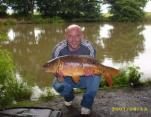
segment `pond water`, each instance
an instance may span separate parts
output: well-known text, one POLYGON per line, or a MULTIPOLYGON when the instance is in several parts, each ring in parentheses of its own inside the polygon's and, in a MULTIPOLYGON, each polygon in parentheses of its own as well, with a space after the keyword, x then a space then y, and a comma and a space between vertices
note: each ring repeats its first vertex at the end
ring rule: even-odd
MULTIPOLYGON (((85 38, 91 41, 96 49, 97 53, 97 59, 103 64, 117 68, 121 68, 127 65, 133 64, 140 67, 140 69, 143 74, 142 80, 151 79, 151 23, 76 23, 82 26, 85 30, 85 38)), ((9 40, 1 43, 2 47, 7 49, 8 51, 12 52, 15 65, 16 65, 16 73, 18 78, 22 78, 26 81, 33 85, 45 86, 49 86, 53 79, 50 74, 45 73, 42 68, 42 65, 51 58, 51 53, 53 48, 56 44, 64 39, 64 29, 70 24, 66 23, 64 24, 48 24, 42 25, 36 24, 21 24, 10 26, 0 27, 0 32, 6 32, 8 36, 9 40)))

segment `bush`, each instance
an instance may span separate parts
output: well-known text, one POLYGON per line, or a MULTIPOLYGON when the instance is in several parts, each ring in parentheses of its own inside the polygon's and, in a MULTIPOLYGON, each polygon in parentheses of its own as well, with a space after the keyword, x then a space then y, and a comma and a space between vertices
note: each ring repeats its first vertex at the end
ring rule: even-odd
POLYGON ((1 91, 0 96, 0 105, 4 106, 4 105, 9 103, 12 102, 13 98, 14 97, 10 96, 9 88, 10 86, 11 81, 15 78, 15 68, 13 64, 13 62, 10 56, 10 52, 9 54, 6 50, 0 50, 0 59, 1 57, 0 62, 0 93, 1 91))
POLYGON ((20 100, 29 99, 31 94, 31 88, 25 83, 17 81, 15 73, 15 67, 13 63, 11 55, 8 51, 4 50, 0 50, 0 80, 0 107, 3 107, 7 105, 12 103, 12 102, 16 100, 16 101, 20 100))
POLYGON ((14 100, 20 101, 25 100, 29 100, 32 92, 31 91, 31 86, 28 85, 27 82, 21 82, 14 80, 13 84, 12 82, 12 88, 11 86, 10 92, 14 98, 14 100))
POLYGON ((137 87, 141 85, 140 79, 142 75, 143 74, 139 71, 139 67, 135 66, 130 66, 122 70, 121 74, 118 76, 114 78, 113 79, 113 86, 118 86, 119 87, 124 86, 137 87))
POLYGON ((4 50, 0 50, 0 59, 1 57, 0 62, 0 83, 3 84, 9 81, 10 80, 14 79, 15 77, 15 67, 12 60, 11 55, 8 51, 4 50))
POLYGON ((129 67, 127 72, 128 76, 128 81, 130 86, 132 87, 136 87, 141 85, 140 79, 142 75, 143 74, 139 71, 139 67, 135 66, 130 66, 132 67, 129 67))
POLYGON ((128 86, 129 82, 128 81, 128 76, 126 75, 126 71, 122 71, 119 76, 118 76, 114 78, 113 79, 113 86, 118 87, 123 87, 128 86))
POLYGON ((112 20, 117 21, 137 21, 142 20, 143 16, 144 18, 144 13, 143 9, 147 1, 148 0, 111 0, 107 2, 110 4, 111 4, 110 11, 111 14, 113 14, 112 19, 112 20))

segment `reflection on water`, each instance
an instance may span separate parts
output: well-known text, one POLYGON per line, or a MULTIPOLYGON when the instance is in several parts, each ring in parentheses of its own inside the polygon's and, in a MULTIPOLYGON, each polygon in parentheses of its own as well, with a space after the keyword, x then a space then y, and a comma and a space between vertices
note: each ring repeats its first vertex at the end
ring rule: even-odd
POLYGON ((109 31, 115 28, 113 26, 108 24, 104 24, 103 26, 100 26, 100 36, 99 34, 100 38, 110 38, 111 36, 111 32, 109 31))
POLYGON ((35 40, 37 45, 38 43, 41 38, 42 34, 46 33, 44 32, 46 31, 38 28, 35 28, 34 30, 35 40))
POLYGON ((134 63, 135 61, 135 64, 139 65, 141 69, 141 71, 145 73, 144 76, 144 77, 149 78, 151 77, 151 65, 150 67, 151 63, 150 65, 151 61, 150 63, 151 57, 151 25, 146 25, 145 24, 144 29, 140 34, 142 34, 144 36, 145 40, 145 41, 144 45, 145 51, 144 53, 141 53, 137 56, 136 57, 134 63))
POLYGON ((12 41, 15 39, 15 31, 14 33, 13 29, 9 28, 11 29, 8 31, 8 38, 11 42, 12 41))
POLYGON ((19 83, 23 82, 23 80, 21 76, 17 71, 16 74, 16 78, 19 83))
POLYGON ((111 38, 111 33, 110 29, 111 31, 114 27, 113 26, 108 24, 104 24, 102 27, 100 24, 99 38, 96 39, 96 44, 99 45, 100 45, 104 48, 105 48, 105 44, 103 43, 103 39, 107 39, 111 38))
MULTIPOLYGON (((96 23, 80 23, 80 25, 85 28, 85 38, 86 38, 93 42, 97 52, 97 59, 104 64, 118 68, 129 63, 135 64, 141 67, 141 71, 146 75, 144 76, 151 77, 151 66, 149 66, 151 57, 150 52, 151 54, 151 25, 147 25, 131 23, 127 24, 121 23, 106 23, 102 24, 96 23)), ((4 31, 8 33, 9 42, 8 40, 7 43, 1 43, 2 46, 12 52, 16 66, 18 74, 20 74, 25 80, 34 85, 44 86, 48 86, 52 82, 53 78, 51 78, 49 74, 45 73, 42 68, 43 63, 44 63, 51 58, 51 53, 54 46, 60 41, 64 39, 64 33, 63 35, 64 30, 68 24, 62 24, 58 25, 50 24, 48 25, 18 25, 10 27, 1 28, 0 31, 4 31)))

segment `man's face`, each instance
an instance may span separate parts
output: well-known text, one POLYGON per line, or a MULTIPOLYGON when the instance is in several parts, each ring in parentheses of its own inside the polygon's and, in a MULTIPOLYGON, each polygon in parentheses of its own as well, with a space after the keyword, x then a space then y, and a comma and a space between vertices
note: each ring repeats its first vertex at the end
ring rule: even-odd
POLYGON ((65 36, 67 40, 69 48, 71 51, 77 50, 80 46, 82 37, 83 35, 81 31, 81 30, 74 28, 76 29, 70 29, 70 30, 66 32, 65 36))

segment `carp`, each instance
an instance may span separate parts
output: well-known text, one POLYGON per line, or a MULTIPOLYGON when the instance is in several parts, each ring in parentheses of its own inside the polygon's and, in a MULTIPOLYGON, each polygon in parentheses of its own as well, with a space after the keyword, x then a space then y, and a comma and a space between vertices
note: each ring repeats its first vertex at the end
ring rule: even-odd
POLYGON ((80 76, 89 76, 87 73, 89 70, 91 74, 90 75, 99 75, 103 76, 103 77, 109 86, 112 86, 112 77, 114 77, 118 75, 119 74, 119 70, 111 67, 100 64, 96 59, 85 55, 64 55, 66 56, 61 56, 54 59, 49 60, 48 62, 43 65, 43 67, 45 70, 45 72, 51 73, 55 74, 62 73, 63 76, 70 76, 75 83, 78 83, 80 80, 80 76))

